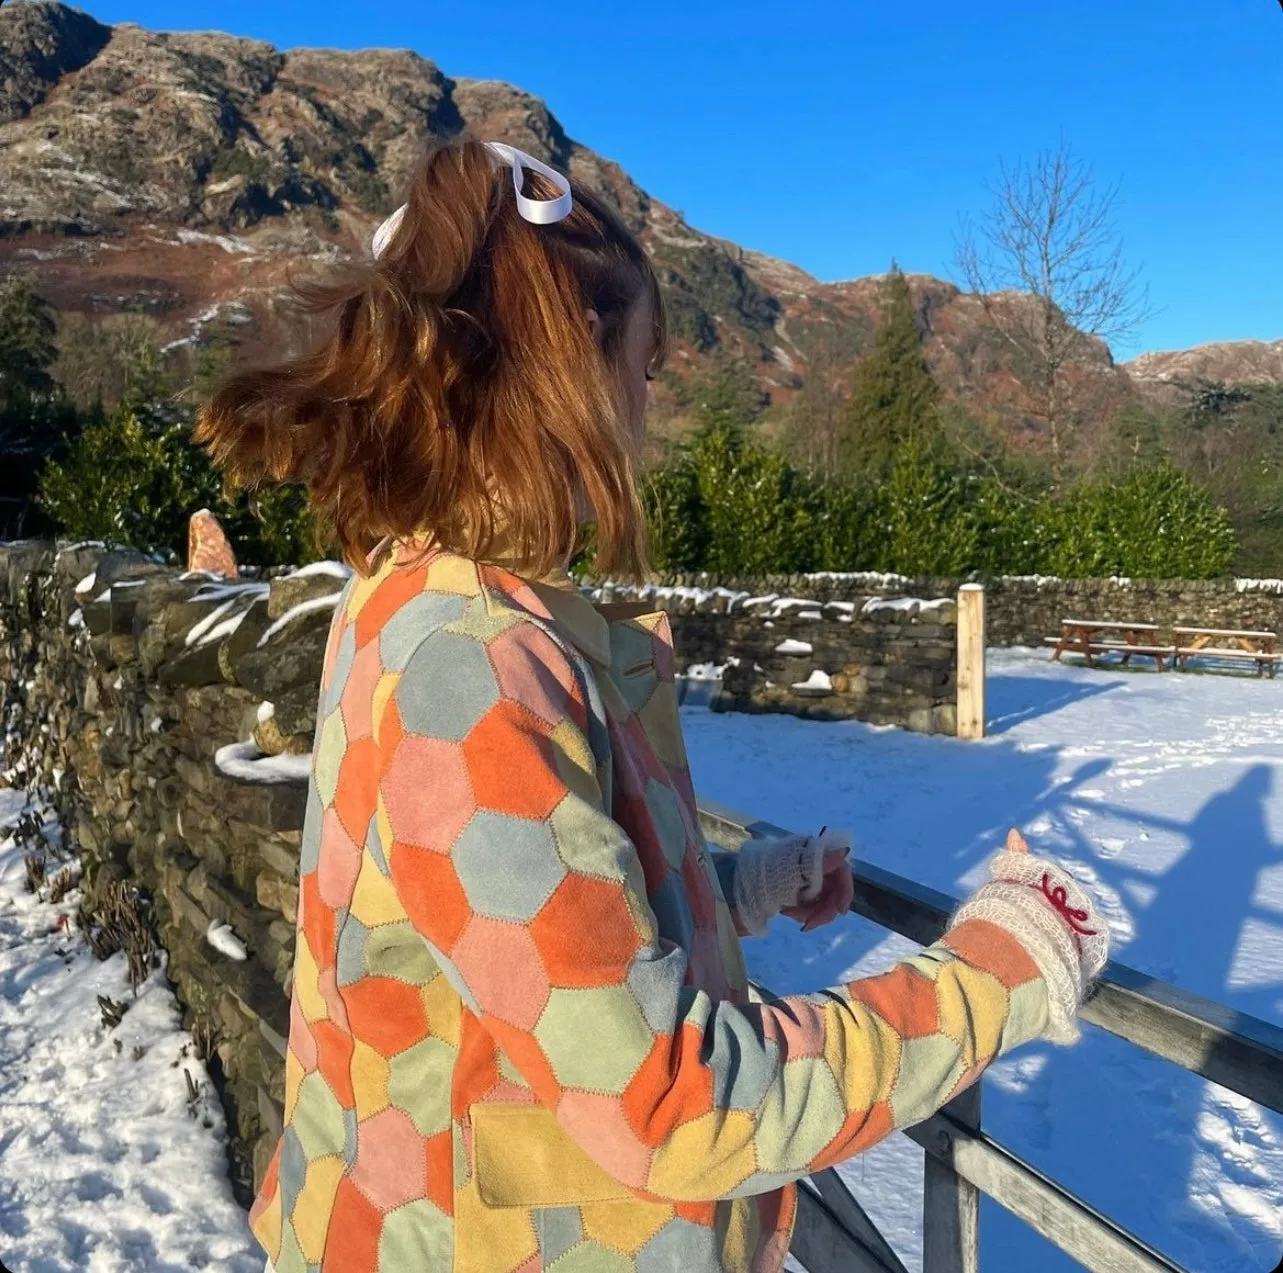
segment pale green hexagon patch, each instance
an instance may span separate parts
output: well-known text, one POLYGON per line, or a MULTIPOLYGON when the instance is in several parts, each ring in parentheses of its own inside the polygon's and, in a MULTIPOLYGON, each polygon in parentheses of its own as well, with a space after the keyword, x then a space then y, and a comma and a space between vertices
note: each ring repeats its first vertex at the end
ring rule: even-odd
POLYGON ((841 1128, 847 1113, 840 1089, 831 1068, 823 1057, 804 1057, 786 1062, 785 1081, 768 1092, 762 1104, 756 1140, 759 1167, 763 1172, 786 1172, 803 1170, 833 1138, 841 1128))
POLYGON ((313 772, 318 796, 325 807, 332 804, 337 785, 340 766, 347 748, 347 737, 341 711, 336 709, 326 717, 320 729, 313 759, 313 772))
POLYGON ((412 985, 422 985, 437 973, 438 966, 420 934, 408 919, 379 925, 370 929, 364 944, 365 967, 370 975, 392 978, 412 985))
POLYGON ((420 1199, 395 1208, 384 1218, 378 1249, 379 1267, 391 1270, 417 1270, 446 1269, 453 1266, 453 1222, 430 1200, 420 1199))
POLYGON ((273 1264, 274 1273, 308 1273, 309 1266, 296 1237, 291 1221, 287 1217, 281 1225, 281 1245, 279 1253, 273 1264))
POLYGON ((618 985, 589 989, 553 989, 534 1031, 561 1085, 606 1094, 620 1095, 648 1054, 655 1037, 627 986, 618 985), (585 1046, 585 1039, 592 1039, 592 1046, 585 1046))
POLYGON ((592 1241, 585 1241, 578 1244, 554 1261, 544 1264, 548 1273, 634 1273, 636 1266, 632 1258, 592 1241))
POLYGON ((309 1162, 330 1154, 343 1155, 346 1136, 346 1127, 343 1107, 320 1072, 314 1071, 304 1077, 300 1086, 292 1126, 299 1140, 300 1145, 309 1162))
POLYGON ((898 1077, 890 1098, 893 1120, 898 1127, 926 1118, 942 1106, 964 1070, 963 1058, 957 1043, 941 1033, 903 1040, 898 1077))
POLYGON ((408 1115, 420 1134, 426 1136, 445 1131, 450 1125, 450 1075, 457 1060, 457 1050, 445 1040, 430 1036, 389 1059, 388 1095, 393 1104, 408 1115))
POLYGON ((1015 1046, 1041 1037, 1048 1023, 1048 1004, 1046 984, 1039 978, 1020 984, 1009 992, 1008 1016, 1001 1035, 1000 1051, 1005 1052, 1015 1046))
POLYGON ((530 621, 528 616, 520 611, 507 608, 492 610, 484 593, 468 599, 460 615, 444 625, 444 632, 468 637, 487 645, 498 636, 517 624, 530 621))

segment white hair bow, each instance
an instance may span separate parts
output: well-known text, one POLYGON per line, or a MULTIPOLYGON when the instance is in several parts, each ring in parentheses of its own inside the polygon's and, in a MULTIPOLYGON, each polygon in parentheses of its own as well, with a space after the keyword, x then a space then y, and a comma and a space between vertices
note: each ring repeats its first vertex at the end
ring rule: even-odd
MULTIPOLYGON (((485 142, 485 147, 502 163, 511 167, 518 211, 524 219, 534 224, 550 224, 561 220, 569 214, 573 205, 569 180, 561 173, 525 152, 503 143, 485 142), (533 199, 523 194, 524 171, 528 167, 549 179, 561 193, 552 199, 533 199)), ((399 226, 408 206, 403 204, 380 225, 373 236, 372 251, 375 258, 380 257, 399 226)))

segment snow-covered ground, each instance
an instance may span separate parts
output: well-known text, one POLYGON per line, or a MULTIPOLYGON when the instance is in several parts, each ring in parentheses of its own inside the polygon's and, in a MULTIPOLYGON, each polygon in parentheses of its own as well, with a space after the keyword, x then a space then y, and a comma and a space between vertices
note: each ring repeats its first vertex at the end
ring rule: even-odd
POLYGON ((55 905, 26 892, 23 855, 8 832, 24 805, 23 793, 0 788, 0 1263, 15 1273, 188 1273, 194 1270, 260 1273, 264 1264, 228 1182, 225 1118, 207 1073, 181 1023, 177 1005, 160 969, 132 997, 123 952, 99 963, 69 923, 81 895, 76 889, 55 905), (117 1027, 104 1028, 98 995, 129 1005, 117 1027))
MULTIPOLYGON (((972 744, 850 723, 818 724, 781 716, 718 715, 690 705, 682 713, 699 793, 798 831, 827 824, 850 829, 864 858, 961 897, 984 880, 983 866, 1012 824, 1024 828, 1035 851, 1055 856, 1093 886, 1105 904, 1121 961, 1271 1021, 1283 1021, 1283 786, 1275 790, 1275 768, 1283 758, 1283 679, 1080 670, 1050 664, 1041 652, 995 652, 990 655, 990 739, 972 744)), ((0 790, 0 1261, 16 1273, 172 1273, 196 1269, 258 1273, 263 1264, 226 1180, 224 1118, 159 971, 131 998, 122 954, 98 964, 72 933, 51 930, 78 895, 54 906, 24 891, 22 853, 3 837, 22 806, 19 794, 0 790), (98 994, 131 1004, 116 1030, 101 1026, 98 994), (185 1069, 201 1092, 191 1112, 185 1069)), ((996 1064, 985 1078, 984 1123, 1003 1143, 1196 1273, 1273 1271, 1283 1247, 1283 1120, 1087 1025, 1082 1042, 1071 1050, 1031 1044, 996 1064)), ((814 989, 882 970, 913 945, 855 916, 804 936, 786 919, 746 946, 752 975, 779 992, 814 989)), ((922 1151, 899 1134, 843 1167, 843 1175, 912 1270, 920 1269, 922 1151)), ((987 1273, 1064 1273, 1078 1267, 994 1204, 983 1202, 981 1266, 987 1273)))
MULTIPOLYGON (((1049 663, 1046 652, 994 651, 989 656, 989 739, 968 743, 851 723, 823 724, 776 716, 721 715, 684 707, 684 724, 697 790, 702 795, 796 831, 817 830, 822 823, 850 830, 864 859, 960 897, 987 878, 984 866, 1012 824, 1024 829, 1034 851, 1055 857, 1093 887, 1106 909, 1119 961, 1272 1022, 1283 1022, 1283 783, 1275 778, 1283 753, 1283 679, 1079 669, 1049 663)), ((1088 1025, 1075 1048, 1028 1045, 992 1066, 984 1081, 984 1125, 1000 1142, 1195 1273, 1274 1271, 1283 1248, 1283 1119, 1088 1025)), ((745 944, 751 974, 778 993, 811 990, 882 971, 914 945, 853 915, 805 937, 790 920, 775 920, 768 936, 745 944)), ((911 1270, 920 1269, 922 1150, 898 1134, 842 1167, 844 1177, 911 1270)), ((981 1201, 981 1266, 988 1273, 1063 1273, 1080 1267, 989 1200, 981 1201)))

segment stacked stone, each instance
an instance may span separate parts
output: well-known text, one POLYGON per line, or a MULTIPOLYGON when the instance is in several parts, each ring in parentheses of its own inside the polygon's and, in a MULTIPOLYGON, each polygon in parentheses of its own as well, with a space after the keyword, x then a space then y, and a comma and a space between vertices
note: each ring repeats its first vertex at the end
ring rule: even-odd
POLYGON ((1274 580, 1049 580, 1012 578, 993 580, 987 587, 986 611, 990 645, 1039 647, 1047 636, 1058 636, 1065 617, 1159 624, 1161 643, 1171 643, 1173 627, 1207 627, 1283 633, 1283 585, 1274 580))
POLYGON ((210 1041, 233 1132, 233 1180, 246 1201, 279 1133, 297 897, 297 864, 305 794, 298 768, 251 782, 225 775, 214 760, 220 746, 253 740, 257 753, 305 755, 311 750, 319 676, 333 607, 324 602, 343 586, 333 574, 279 575, 267 581, 177 571, 137 553, 27 541, 0 545, 0 692, 11 731, 27 740, 25 780, 54 788, 61 818, 81 850, 90 905, 110 880, 126 879, 150 893, 170 976, 186 1011, 185 1023, 196 1038, 210 1041), (227 925, 247 954, 239 960, 206 940, 211 925, 227 925))
MULTIPOLYGON (((940 577, 911 578, 870 573, 766 576, 743 579, 699 573, 679 573, 655 577, 649 590, 672 588, 691 590, 681 597, 657 597, 655 605, 677 615, 735 613, 747 598, 768 594, 826 602, 861 602, 871 594, 886 598, 954 598, 963 583, 982 582, 986 589, 986 636, 990 647, 1041 646, 1047 636, 1058 636, 1065 617, 1159 624, 1161 641, 1169 642, 1172 627, 1208 627, 1283 632, 1283 580, 1219 580, 1065 579, 1045 576, 1004 576, 985 579, 940 577)), ((636 587, 607 583, 601 586, 620 601, 639 594, 636 587)))
MULTIPOLYGON (((875 604, 865 613, 866 598, 855 601, 849 614, 828 604, 810 616, 759 618, 747 612, 714 620, 722 648, 707 661, 727 663, 720 694, 711 702, 714 710, 784 712, 814 719, 858 719, 881 725, 895 725, 926 733, 956 734, 957 607, 951 601, 923 606, 914 600, 894 608, 875 604)), ((686 616, 673 617, 676 644, 684 661, 697 641, 688 637, 686 616)), ((707 616, 693 616, 693 621, 705 625, 703 640, 708 643, 707 616)))
POLYGON ((689 591, 667 592, 655 588, 606 585, 600 591, 602 601, 642 598, 670 614, 678 672, 698 663, 724 667, 720 692, 710 702, 714 710, 787 713, 815 719, 856 719, 928 733, 956 734, 957 612, 952 596, 929 593, 929 601, 905 597, 894 576, 889 591, 871 596, 867 586, 886 577, 859 576, 864 592, 847 589, 844 597, 821 596, 832 588, 803 588, 808 576, 782 576, 717 584, 704 575, 670 576, 660 585, 689 591))

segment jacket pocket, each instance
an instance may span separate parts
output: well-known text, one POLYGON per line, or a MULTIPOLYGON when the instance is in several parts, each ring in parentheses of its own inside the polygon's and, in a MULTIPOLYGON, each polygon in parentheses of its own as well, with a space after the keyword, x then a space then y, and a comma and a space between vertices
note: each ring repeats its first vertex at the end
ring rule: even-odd
POLYGON ((632 1191, 601 1168, 566 1134, 551 1111, 542 1105, 482 1103, 471 1108, 474 1170, 480 1201, 491 1207, 555 1207, 637 1198, 632 1191))

